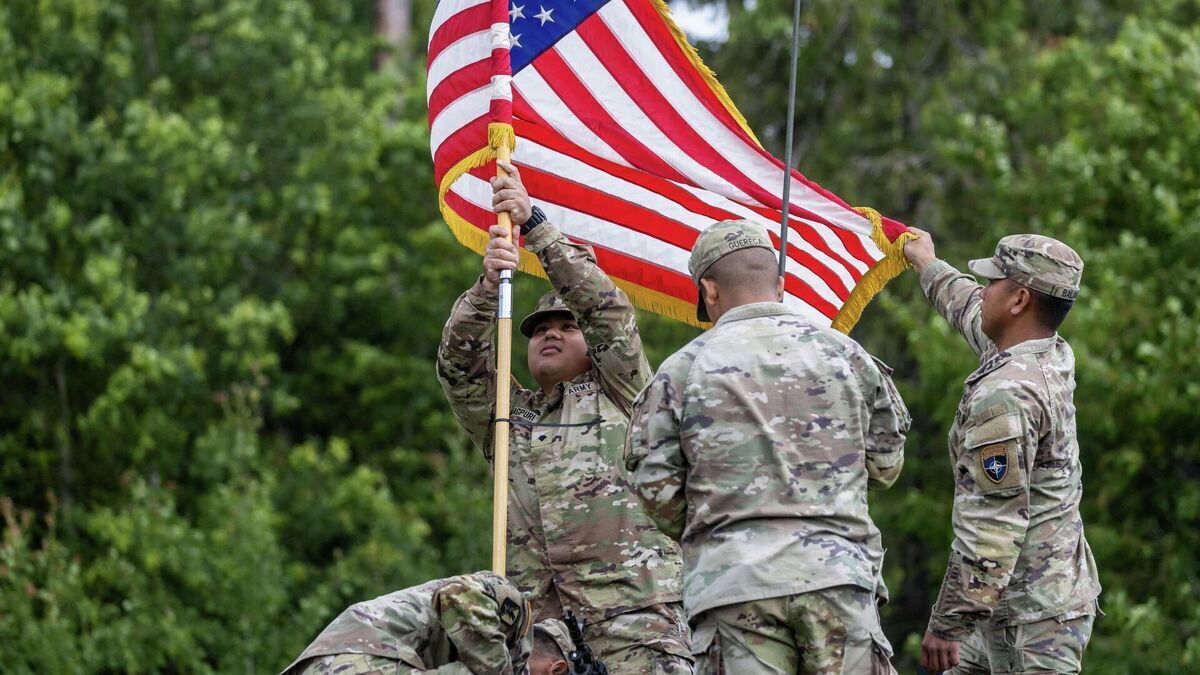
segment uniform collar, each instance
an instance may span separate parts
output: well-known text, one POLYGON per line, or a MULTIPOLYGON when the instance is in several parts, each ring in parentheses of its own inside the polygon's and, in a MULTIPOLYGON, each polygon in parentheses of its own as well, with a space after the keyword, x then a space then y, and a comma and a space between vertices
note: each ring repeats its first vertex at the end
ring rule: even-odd
POLYGON ((795 313, 780 302, 761 302, 742 305, 728 311, 714 324, 718 326, 730 322, 744 319, 795 313))
POLYGON ((1043 353, 1052 350, 1062 338, 1056 333, 1049 337, 1021 342, 1004 351, 998 352, 987 359, 966 379, 965 384, 969 386, 974 384, 984 377, 1017 357, 1026 355, 1043 353))
POLYGON ((572 385, 595 380, 595 365, 593 367, 570 380, 559 382, 548 393, 539 388, 534 393, 530 400, 531 407, 543 410, 549 410, 556 406, 563 398, 565 390, 572 385))

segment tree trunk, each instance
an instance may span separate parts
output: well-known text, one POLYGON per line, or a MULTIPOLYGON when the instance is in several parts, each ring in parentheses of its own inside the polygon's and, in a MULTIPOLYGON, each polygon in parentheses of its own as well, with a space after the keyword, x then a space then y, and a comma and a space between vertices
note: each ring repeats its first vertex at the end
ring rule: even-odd
POLYGON ((383 68, 396 54, 404 54, 408 45, 409 35, 411 24, 411 0, 377 0, 377 34, 389 47, 377 55, 376 64, 377 68, 383 68))

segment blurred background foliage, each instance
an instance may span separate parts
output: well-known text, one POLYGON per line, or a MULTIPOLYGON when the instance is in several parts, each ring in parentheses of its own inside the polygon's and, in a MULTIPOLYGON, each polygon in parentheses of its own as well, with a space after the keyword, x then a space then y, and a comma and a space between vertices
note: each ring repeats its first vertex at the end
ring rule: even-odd
MULTIPOLYGON (((344 605, 428 579, 483 568, 489 551, 490 472, 456 428, 433 374, 433 356, 447 309, 478 272, 478 258, 456 244, 438 217, 428 152, 422 52, 433 1, 413 0, 399 36, 379 37, 375 3, 326 0, 33 0, 0 5, 0 630, 6 673, 277 673, 344 605)), ((932 231, 942 256, 960 267, 1009 232, 1039 231, 1071 242, 1087 261, 1083 294, 1063 330, 1079 358, 1077 407, 1086 478, 1085 521, 1102 573, 1104 611, 1085 662, 1091 673, 1175 673, 1199 668, 1200 408, 1200 270, 1200 5, 1179 0, 1101 1, 810 0, 805 2, 795 144, 800 170, 848 199, 932 231)), ((903 276, 874 302, 853 335, 892 365, 915 420, 904 476, 871 506, 889 549, 886 573, 894 597, 883 618, 908 673, 948 554, 951 483, 944 438, 973 357, 925 303, 911 274, 903 276)), ((767 147, 782 155, 792 6, 783 0, 713 0, 729 17, 728 40, 698 45, 767 147)), ((643 314, 643 330, 655 364, 696 333, 687 327, 643 314)), ((517 312, 529 308, 545 282, 521 278, 517 312)))

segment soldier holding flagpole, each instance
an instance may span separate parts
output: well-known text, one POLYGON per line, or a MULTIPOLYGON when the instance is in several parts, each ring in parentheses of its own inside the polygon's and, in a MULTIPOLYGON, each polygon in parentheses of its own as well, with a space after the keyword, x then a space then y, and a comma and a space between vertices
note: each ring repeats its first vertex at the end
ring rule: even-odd
POLYGON ((455 302, 439 348, 438 375, 456 417, 478 448, 490 449, 494 428, 502 423, 510 427, 507 576, 534 600, 535 620, 559 617, 566 608, 586 619, 585 638, 612 673, 691 673, 690 642, 680 602, 680 555, 678 547, 654 526, 636 499, 620 465, 632 401, 651 376, 629 299, 598 266, 590 248, 572 243, 530 201, 515 166, 502 160, 498 165, 510 175, 492 180, 494 210, 508 214, 524 235, 525 248, 538 256, 553 286, 519 328, 529 340, 527 358, 537 389, 514 388, 509 420, 495 419, 495 320, 502 273, 517 269, 518 251, 502 225, 491 227, 480 279, 455 302))

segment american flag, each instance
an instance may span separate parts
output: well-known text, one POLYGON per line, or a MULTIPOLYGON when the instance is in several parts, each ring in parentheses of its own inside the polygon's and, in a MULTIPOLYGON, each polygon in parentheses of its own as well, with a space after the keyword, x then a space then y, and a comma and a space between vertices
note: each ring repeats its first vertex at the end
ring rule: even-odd
MULTIPOLYGON (((593 246, 600 264, 641 307, 694 324, 697 293, 686 270, 689 253, 699 232, 716 221, 734 218, 754 219, 778 234, 785 165, 763 149, 712 73, 705 67, 659 0, 440 0, 429 37, 427 90, 431 146, 442 214, 460 242, 480 253, 486 246, 486 229, 496 222, 488 178, 495 175, 494 146, 516 139, 513 157, 533 200, 570 239, 593 246)), ((793 170, 784 302, 819 323, 848 331, 872 296, 905 267, 900 243, 906 228, 869 210, 857 210, 793 170)), ((536 258, 522 250, 521 270, 545 276, 536 258)))

